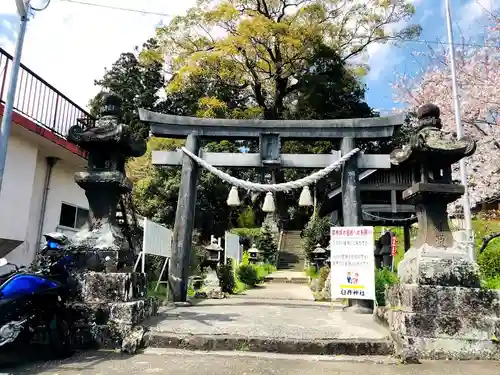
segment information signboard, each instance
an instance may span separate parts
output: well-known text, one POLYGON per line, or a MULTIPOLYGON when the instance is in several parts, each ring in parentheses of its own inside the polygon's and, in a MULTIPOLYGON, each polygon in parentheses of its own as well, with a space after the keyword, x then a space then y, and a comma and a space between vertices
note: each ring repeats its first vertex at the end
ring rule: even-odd
POLYGON ((341 298, 375 300, 375 275, 374 252, 374 232, 373 227, 332 227, 330 232, 331 238, 331 253, 330 257, 331 261, 331 300, 341 298))

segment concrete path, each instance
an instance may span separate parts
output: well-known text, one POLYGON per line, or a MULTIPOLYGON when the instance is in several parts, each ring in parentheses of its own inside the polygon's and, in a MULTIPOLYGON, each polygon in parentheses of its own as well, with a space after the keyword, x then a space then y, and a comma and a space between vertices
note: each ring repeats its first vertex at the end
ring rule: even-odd
POLYGON ((211 353, 180 351, 171 351, 160 355, 149 353, 132 356, 122 355, 109 352, 97 352, 82 354, 61 362, 50 362, 38 364, 29 364, 13 369, 6 369, 0 368, 0 373, 22 375, 127 375, 150 374, 187 375, 270 375, 274 374, 285 375, 317 375, 321 374, 336 375, 466 375, 472 374, 495 375, 500 374, 500 364, 496 362, 465 361, 461 362, 446 361, 427 362, 417 365, 378 364, 371 361, 369 357, 361 360, 357 358, 352 361, 348 358, 332 358, 307 356, 262 355, 256 356, 251 353, 211 353))
MULTIPOLYGON (((152 318, 147 324, 151 330, 145 336, 147 347, 160 348, 175 348, 199 350, 219 350, 285 353, 370 355, 388 355, 393 353, 393 346, 387 330, 375 323, 371 315, 359 315, 334 309, 328 304, 318 304, 310 300, 255 299, 240 297, 215 300, 203 300, 192 306, 164 307, 159 312, 159 316, 152 318)), ((270 296, 275 289, 271 287, 261 289, 270 296)))
POLYGON ((262 285, 244 292, 238 295, 231 296, 230 299, 238 299, 242 298, 247 299, 280 300, 299 301, 314 301, 313 295, 309 287, 305 284, 281 283, 266 283, 262 285))
POLYGON ((313 340, 336 339, 385 339, 389 336, 387 330, 375 323, 371 315, 361 315, 338 311, 332 311, 328 304, 297 304, 280 301, 256 300, 241 298, 229 298, 217 300, 204 300, 193 306, 169 308, 164 308, 160 310, 159 316, 152 319, 152 330, 163 332, 191 335, 197 334, 204 335, 228 335, 248 337, 262 337, 313 340))

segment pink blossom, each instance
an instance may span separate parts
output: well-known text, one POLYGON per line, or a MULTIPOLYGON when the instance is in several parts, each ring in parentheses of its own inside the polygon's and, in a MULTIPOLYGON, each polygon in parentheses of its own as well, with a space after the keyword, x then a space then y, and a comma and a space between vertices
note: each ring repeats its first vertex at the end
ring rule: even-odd
MULTIPOLYGON (((474 155, 466 159, 470 198, 472 206, 500 195, 500 36, 500 20, 497 20, 494 26, 488 28, 486 39, 478 45, 471 43, 456 49, 456 62, 462 121, 465 135, 473 137, 478 142, 478 148, 474 155)), ((429 65, 420 71, 415 76, 399 75, 393 85, 395 101, 406 104, 412 110, 425 103, 434 103, 440 107, 444 130, 452 132, 456 131, 452 85, 447 48, 437 51, 433 50, 429 65)), ((454 167, 455 179, 459 179, 458 164, 454 167)))

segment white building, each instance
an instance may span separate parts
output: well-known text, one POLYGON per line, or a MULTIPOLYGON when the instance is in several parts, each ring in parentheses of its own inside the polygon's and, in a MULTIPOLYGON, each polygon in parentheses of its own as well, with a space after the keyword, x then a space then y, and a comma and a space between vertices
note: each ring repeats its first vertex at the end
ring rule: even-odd
MULTIPOLYGON (((19 78, 17 95, 8 149, 2 189, 0 193, 0 257, 6 257, 9 261, 19 265, 27 265, 33 260, 42 243, 44 233, 61 231, 70 235, 83 225, 88 216, 88 204, 83 190, 78 187, 73 178, 74 173, 85 168, 86 164, 85 153, 78 147, 64 138, 69 127, 77 123, 77 119, 87 117, 89 114, 23 65, 19 78)), ((11 61, 11 56, 0 48, 0 116, 3 112, 11 61)))

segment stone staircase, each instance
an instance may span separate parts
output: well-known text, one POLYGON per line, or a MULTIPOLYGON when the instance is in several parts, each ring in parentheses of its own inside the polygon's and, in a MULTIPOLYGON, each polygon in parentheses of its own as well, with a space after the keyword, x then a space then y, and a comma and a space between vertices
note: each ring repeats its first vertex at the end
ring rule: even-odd
POLYGON ((301 238, 300 235, 300 231, 285 231, 283 234, 282 245, 279 253, 278 264, 278 269, 283 270, 304 271, 304 263, 305 257, 302 248, 301 238))

